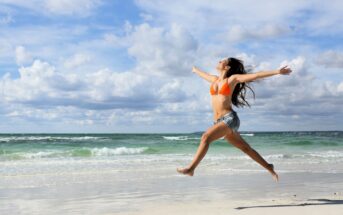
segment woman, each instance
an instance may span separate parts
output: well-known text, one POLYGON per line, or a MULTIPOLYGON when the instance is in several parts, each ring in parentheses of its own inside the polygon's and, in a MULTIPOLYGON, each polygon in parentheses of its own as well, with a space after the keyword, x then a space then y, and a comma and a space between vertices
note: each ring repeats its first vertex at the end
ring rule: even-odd
POLYGON ((213 125, 202 135, 200 144, 193 160, 189 166, 185 168, 177 168, 178 172, 186 175, 193 176, 195 169, 207 152, 210 143, 222 137, 230 143, 241 150, 261 165, 271 173, 274 180, 278 182, 278 175, 274 170, 274 165, 266 162, 259 153, 254 150, 239 134, 238 129, 240 125, 240 121, 238 115, 232 108, 231 103, 237 107, 247 105, 250 107, 249 103, 245 99, 246 87, 250 88, 247 83, 252 82, 255 80, 278 74, 287 75, 293 71, 286 66, 278 70, 270 71, 262 71, 255 73, 247 74, 244 68, 242 61, 235 58, 228 58, 220 61, 215 69, 219 72, 219 77, 199 70, 199 69, 193 66, 192 71, 211 83, 210 91, 214 116, 214 120, 213 125))

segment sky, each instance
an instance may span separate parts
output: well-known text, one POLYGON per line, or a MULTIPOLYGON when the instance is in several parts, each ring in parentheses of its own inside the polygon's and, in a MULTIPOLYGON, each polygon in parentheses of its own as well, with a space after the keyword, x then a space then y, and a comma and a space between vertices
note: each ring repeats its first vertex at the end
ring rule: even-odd
POLYGON ((269 71, 287 65, 294 71, 289 75, 277 75, 262 79, 250 84, 255 93, 255 99, 250 89, 245 96, 251 107, 233 107, 241 120, 239 131, 280 131, 343 130, 343 1, 331 0, 329 4, 322 1, 289 0, 285 1, 260 0, 258 4, 253 0, 223 0, 219 1, 191 0, 174 1, 142 0, 131 1, 79 0, 0 0, 0 133, 182 133, 204 131, 212 127, 213 113, 209 91, 210 83, 191 71, 193 65, 210 74, 219 75, 214 66, 224 57, 235 57, 241 59, 250 72, 269 71))

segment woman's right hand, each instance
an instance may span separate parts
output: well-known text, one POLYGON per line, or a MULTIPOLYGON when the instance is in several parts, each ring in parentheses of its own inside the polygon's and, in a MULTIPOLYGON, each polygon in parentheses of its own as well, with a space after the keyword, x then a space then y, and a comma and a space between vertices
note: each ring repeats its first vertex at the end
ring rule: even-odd
POLYGON ((195 73, 197 71, 197 67, 193 66, 192 68, 192 72, 195 73))

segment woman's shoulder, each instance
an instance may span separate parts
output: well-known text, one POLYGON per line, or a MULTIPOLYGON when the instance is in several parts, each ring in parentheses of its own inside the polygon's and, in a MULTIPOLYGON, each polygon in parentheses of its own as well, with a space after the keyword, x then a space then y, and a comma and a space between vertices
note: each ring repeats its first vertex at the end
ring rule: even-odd
POLYGON ((226 81, 230 86, 235 87, 237 83, 237 80, 236 80, 234 75, 232 75, 226 79, 226 81))
POLYGON ((231 76, 225 79, 225 81, 229 82, 227 83, 232 83, 236 81, 235 78, 234 74, 233 76, 232 74, 231 76))

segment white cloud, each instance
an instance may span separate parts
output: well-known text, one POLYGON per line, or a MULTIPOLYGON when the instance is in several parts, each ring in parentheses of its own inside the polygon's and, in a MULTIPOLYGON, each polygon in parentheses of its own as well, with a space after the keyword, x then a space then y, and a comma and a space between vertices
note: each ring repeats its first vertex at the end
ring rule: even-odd
POLYGON ((148 74, 152 74, 161 76, 170 75, 179 75, 184 76, 188 75, 193 61, 195 60, 195 54, 198 46, 197 42, 187 30, 176 24, 172 24, 170 30, 165 30, 164 28, 152 27, 146 23, 134 27, 128 36, 122 39, 127 40, 128 53, 136 59, 138 63, 137 67, 141 69, 141 72, 148 74))
POLYGON ((285 27, 274 25, 269 24, 262 27, 255 27, 250 29, 246 28, 243 26, 239 25, 235 25, 230 28, 228 32, 221 35, 221 38, 226 39, 232 42, 236 42, 245 40, 256 39, 264 39, 271 38, 279 36, 282 36, 291 32, 291 29, 285 27))
POLYGON ((256 89, 256 99, 257 101, 256 108, 262 108, 267 114, 271 114, 274 116, 290 116, 293 114, 301 116, 304 120, 311 121, 311 120, 308 116, 314 117, 314 115, 323 116, 330 113, 340 115, 338 114, 343 114, 339 105, 343 103, 343 93, 339 91, 339 85, 331 82, 323 82, 317 78, 309 71, 311 70, 304 57, 300 56, 289 61, 287 60, 281 62, 280 67, 287 64, 294 71, 289 75, 279 75, 270 77, 265 79, 254 86, 256 89))
MULTIPOLYGON (((260 26, 266 23, 279 24, 284 24, 288 23, 287 18, 293 14, 312 5, 307 1, 298 1, 294 0, 285 2, 273 1, 265 0, 261 1, 257 4, 254 0, 238 1, 225 1, 225 0, 213 2, 205 0, 198 1, 196 0, 191 0, 183 1, 181 5, 178 1, 168 2, 168 6, 165 6, 163 2, 156 0, 139 0, 135 2, 142 10, 159 18, 159 19, 154 22, 164 24, 174 22, 181 24, 197 34, 199 32, 204 33, 204 31, 218 32, 223 32, 230 28, 234 25, 238 23, 243 26, 250 28, 254 26, 260 26), (192 7, 192 11, 188 9, 192 7)), ((272 28, 268 30, 268 34, 272 34, 276 30, 272 28)))
POLYGON ((180 80, 178 79, 173 79, 175 80, 170 80, 165 84, 158 90, 158 94, 164 99, 171 99, 175 101, 176 101, 179 99, 185 97, 181 94, 185 93, 179 89, 182 89, 182 84, 180 80))
POLYGON ((100 4, 100 0, 72 0, 74 1, 66 0, 46 0, 44 6, 51 12, 56 14, 65 15, 76 15, 74 14, 85 16, 83 15, 88 15, 89 12, 95 8, 100 4))
POLYGON ((339 92, 343 92, 343 81, 338 85, 337 90, 339 92))
POLYGON ((71 15, 86 16, 90 14, 93 10, 101 4, 101 0, 75 0, 71 1, 65 0, 33 0, 29 1, 23 0, 0 0, 0 3, 5 3, 3 4, 11 5, 28 9, 38 12, 45 15, 71 15))
MULTIPOLYGON (((1 99, 9 109, 6 117, 32 120, 47 120, 51 122, 58 120, 63 123, 85 126, 92 126, 103 123, 108 126, 119 125, 130 125, 139 126, 143 124, 153 126, 156 121, 160 122, 160 127, 184 124, 195 126, 200 125, 206 126, 211 124, 212 116, 208 91, 209 84, 195 77, 174 78, 175 79, 152 76, 141 75, 135 70, 128 72, 116 73, 106 69, 100 70, 80 76, 72 73, 63 73, 56 71, 55 67, 46 62, 37 60, 29 67, 22 67, 19 71, 21 76, 16 80, 7 75, 1 79, 0 84, 3 94, 1 99)), ((254 85, 257 100, 253 104, 253 110, 249 110, 256 120, 261 118, 261 121, 274 118, 289 117, 293 120, 301 119, 310 122, 310 117, 324 115, 331 112, 342 115, 339 104, 343 102, 343 83, 338 84, 321 82, 310 73, 304 57, 299 57, 281 62, 281 66, 287 64, 294 70, 289 76, 275 76, 261 81, 254 85)), ((244 120, 245 126, 251 126, 255 123, 248 119, 244 120)), ((254 56, 250 56, 245 53, 238 54, 254 60, 254 56)), ((242 119, 246 113, 243 109, 238 111, 242 119)), ((261 66, 261 62, 252 61, 252 62, 261 66)), ((248 102, 254 101, 249 97, 248 102)), ((262 62, 267 64, 271 62, 262 62)))
POLYGON ((133 109, 137 108, 150 109, 164 102, 169 102, 182 101, 185 97, 184 93, 180 89, 176 90, 179 85, 178 80, 170 84, 168 80, 158 79, 155 80, 150 77, 134 72, 113 72, 108 69, 104 69, 94 72, 81 75, 73 73, 63 73, 56 71, 55 67, 46 62, 35 60, 31 66, 27 67, 20 67, 19 72, 20 76, 16 80, 7 75, 2 78, 0 84, 3 93, 2 96, 3 101, 10 103, 18 103, 30 105, 39 108, 47 108, 57 106, 73 106, 86 109, 113 109, 122 108, 133 109))
POLYGON ((30 63, 32 61, 32 57, 30 53, 26 51, 26 48, 22 46, 17 46, 15 50, 16 60, 17 65, 21 65, 23 64, 30 63))
POLYGON ((207 0, 186 0, 181 3, 177 1, 168 2, 166 7, 163 1, 153 0, 137 0, 136 3, 143 11, 157 18, 153 22, 159 25, 167 25, 173 22, 180 24, 191 31, 193 34, 200 37, 209 32, 213 35, 218 34, 220 39, 229 32, 231 41, 241 40, 241 38, 256 38, 274 36, 292 31, 301 32, 305 31, 310 35, 325 35, 329 34, 333 36, 343 32, 343 28, 340 24, 343 20, 341 15, 343 4, 341 0, 334 0, 327 4, 323 5, 322 1, 316 0, 312 1, 302 0, 275 1, 265 0, 261 0, 257 3, 253 0, 246 0, 242 1, 236 0, 219 0, 214 3, 207 0))
POLYGON ((311 2, 312 4, 307 6, 307 8, 302 11, 302 19, 299 27, 301 27, 309 31, 311 36, 320 36, 331 37, 335 38, 339 34, 343 33, 343 28, 341 24, 343 20, 342 11, 343 6, 343 2, 339 0, 334 0, 330 1, 330 4, 323 4, 319 0, 311 2))
POLYGON ((343 52, 334 51, 332 50, 328 50, 317 57, 316 63, 322 65, 323 65, 327 68, 343 68, 343 52))
POLYGON ((64 65, 65 67, 69 69, 72 68, 79 66, 90 61, 91 59, 90 55, 81 53, 78 53, 69 58, 65 60, 64 65))
POLYGON ((4 27, 0 33, 0 51, 2 48, 5 52, 0 52, 0 56, 9 57, 13 57, 13 51, 14 47, 23 46, 25 50, 28 47, 30 47, 30 55, 37 57, 44 57, 44 59, 55 60, 59 58, 59 56, 67 56, 73 53, 78 52, 85 52, 81 48, 76 50, 77 46, 78 45, 72 44, 72 40, 75 38, 84 36, 86 31, 87 31, 87 27, 81 26, 67 26, 63 27, 54 25, 45 26, 42 25, 38 26, 25 26, 13 28, 11 27, 4 27), (61 48, 61 44, 65 44, 63 48, 61 48), (7 50, 12 49, 11 52, 7 50))
POLYGON ((190 70, 194 61, 198 47, 198 43, 191 33, 181 26, 175 23, 171 24, 170 28, 158 27, 152 27, 147 22, 133 27, 129 22, 126 22, 124 27, 126 34, 125 36, 120 36, 113 34, 105 34, 104 41, 110 44, 119 46, 126 47, 129 55, 136 59, 137 63, 136 69, 141 73, 160 76, 172 76, 177 75, 186 76, 190 74, 190 70))
POLYGON ((84 119, 86 120, 74 120, 70 121, 70 123, 75 124, 82 126, 89 125, 93 125, 94 123, 94 121, 89 119, 84 119))
POLYGON ((126 42, 120 37, 114 34, 110 33, 106 33, 103 38, 106 43, 116 46, 125 46, 126 44, 126 42))
POLYGON ((139 16, 143 18, 142 19, 146 22, 153 20, 153 16, 151 14, 143 13, 138 14, 141 15, 139 16))
POLYGON ((7 114, 5 115, 9 117, 31 118, 35 118, 41 120, 51 120, 58 119, 60 116, 57 111, 51 111, 36 109, 25 108, 23 109, 18 109, 7 114))

